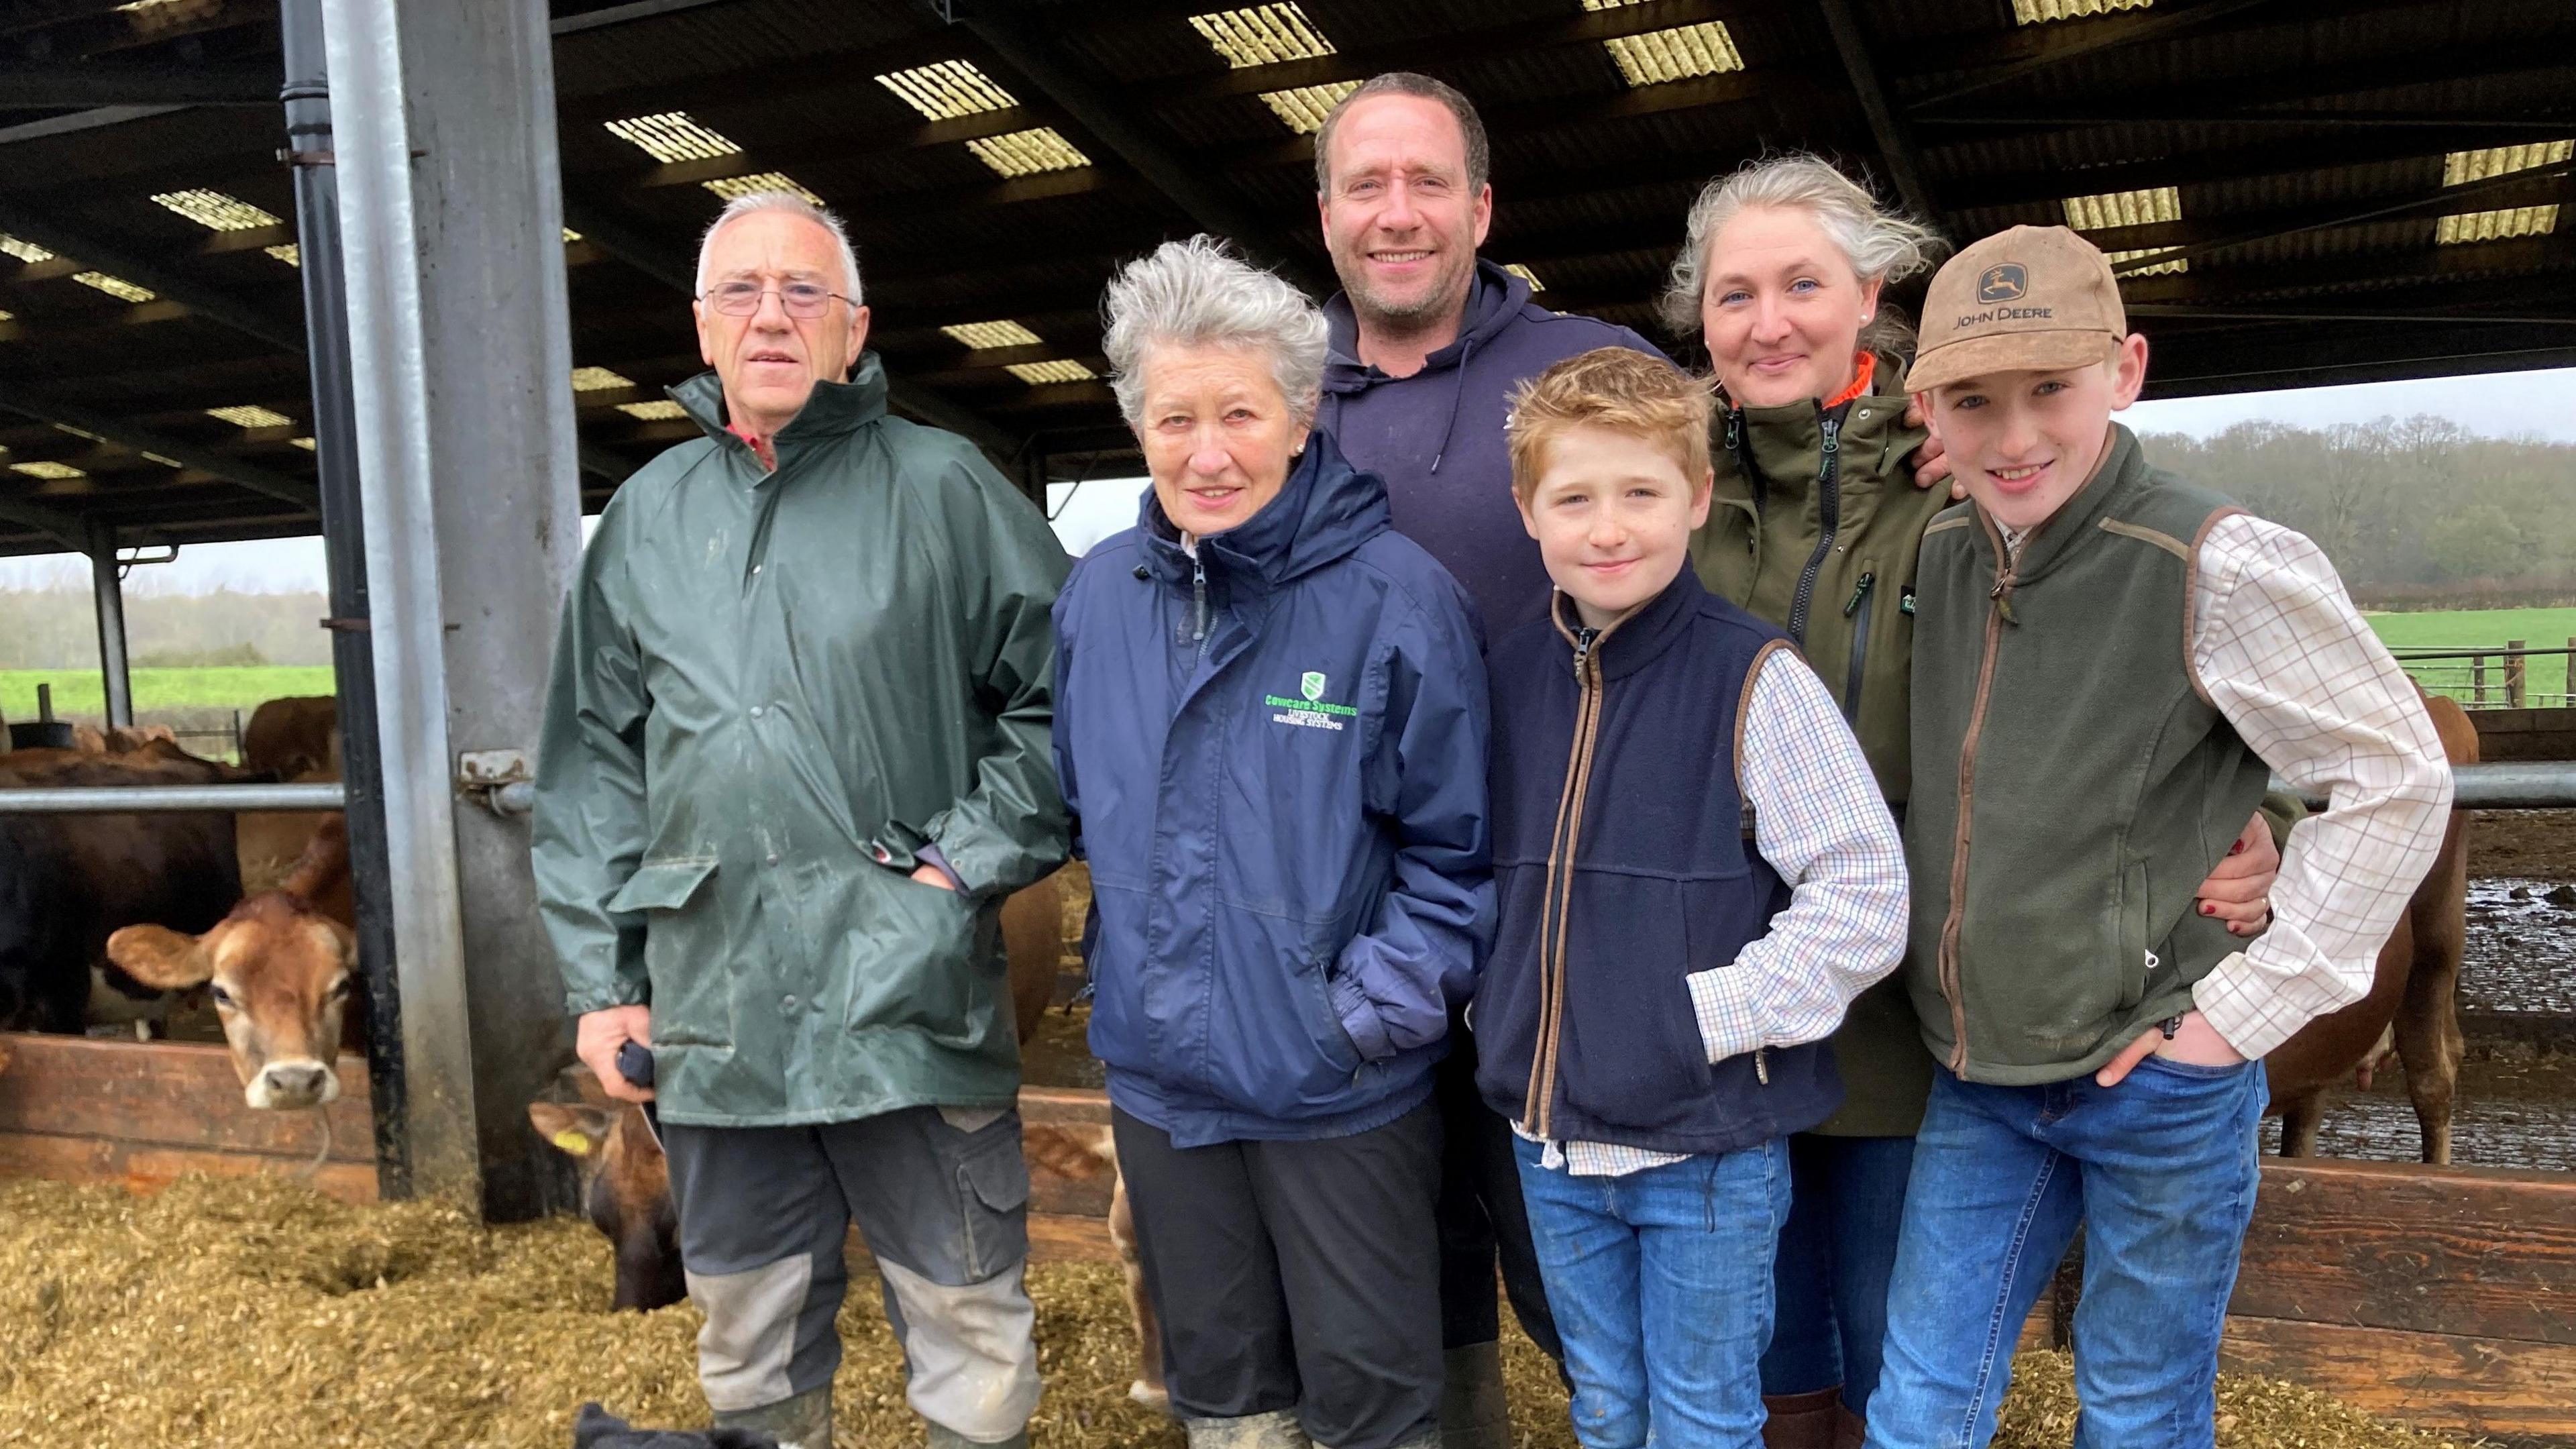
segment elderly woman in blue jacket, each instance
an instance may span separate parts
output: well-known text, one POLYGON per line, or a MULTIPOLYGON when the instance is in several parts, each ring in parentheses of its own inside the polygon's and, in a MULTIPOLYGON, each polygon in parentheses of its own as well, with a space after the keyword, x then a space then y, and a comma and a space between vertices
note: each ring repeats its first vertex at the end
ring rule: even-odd
POLYGON ((1326 350, 1326 322, 1298 290, 1202 238, 1165 245, 1112 280, 1106 302, 1114 390, 1153 478, 1137 527, 1100 543, 1079 565, 1056 605, 1056 763, 1094 885, 1092 1050, 1102 1060, 1147 1283, 1163 1316, 1167 1385, 1195 1449, 1394 1449, 1436 1442, 1441 1364, 1434 1220, 1440 1130, 1428 1097, 1451 1006, 1467 999, 1494 920, 1486 813, 1487 694, 1476 627, 1461 589, 1423 550, 1390 529, 1386 490, 1312 426, 1326 350))

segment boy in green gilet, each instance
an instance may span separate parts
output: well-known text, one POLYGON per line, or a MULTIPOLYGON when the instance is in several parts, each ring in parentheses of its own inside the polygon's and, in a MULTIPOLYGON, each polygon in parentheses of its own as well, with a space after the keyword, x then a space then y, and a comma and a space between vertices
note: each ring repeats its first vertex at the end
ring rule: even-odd
POLYGON ((2263 1056, 2310 1020, 2364 995, 2377 951, 2439 848, 2452 792, 2446 759, 2413 687, 2361 619, 2316 545, 2146 463, 2135 436, 2109 419, 2143 388, 2148 344, 2127 331, 2116 282, 2101 252, 2066 228, 2016 227, 1958 253, 1930 284, 1912 387, 1970 495, 1926 528, 1920 562, 1910 733, 1914 787, 1905 832, 1914 899, 1908 989, 1939 1072, 1919 1135, 1890 1298, 1885 1371, 1868 1416, 1872 1448, 1983 1446, 2009 1374, 2008 1346, 2082 1223, 2086 1274, 2075 1326, 2078 1441, 2096 1449, 2211 1445, 2218 1338, 2255 1192, 2263 1056), (2293 828, 2272 893, 2274 924, 2249 944, 2192 908, 2192 891, 2235 840, 2274 771, 2331 807, 2293 828))

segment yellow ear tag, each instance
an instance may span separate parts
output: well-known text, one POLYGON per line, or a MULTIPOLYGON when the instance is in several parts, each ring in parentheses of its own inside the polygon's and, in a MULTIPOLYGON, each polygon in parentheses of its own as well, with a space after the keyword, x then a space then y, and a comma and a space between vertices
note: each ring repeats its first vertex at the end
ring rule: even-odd
POLYGON ((576 1130, 566 1129, 554 1135, 550 1140, 558 1148, 572 1155, 579 1156, 588 1155, 592 1146, 590 1138, 585 1134, 576 1130))

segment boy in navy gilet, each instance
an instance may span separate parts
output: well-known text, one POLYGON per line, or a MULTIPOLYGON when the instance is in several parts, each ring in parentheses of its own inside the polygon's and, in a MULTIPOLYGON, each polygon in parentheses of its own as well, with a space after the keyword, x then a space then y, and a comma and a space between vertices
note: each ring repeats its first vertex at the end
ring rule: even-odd
POLYGON ((1759 1446, 1764 1415, 1756 1366, 1772 1327, 1772 1259, 1790 1188, 1784 1139, 1825 1119, 1841 1091, 1824 1042, 1858 992, 1896 967, 1903 945, 1908 900, 1899 837, 1861 751, 1827 690, 1777 631, 1705 591, 1686 564, 1687 541, 1710 507, 1709 394, 1665 361, 1608 347, 1559 362, 1520 391, 1508 422, 1515 497, 1556 588, 1550 616, 1505 635, 1488 658, 1493 704, 1490 787, 1501 933, 1473 1006, 1481 1092, 1514 1125, 1528 1212, 1575 1389, 1573 1426, 1585 1448, 1759 1446))

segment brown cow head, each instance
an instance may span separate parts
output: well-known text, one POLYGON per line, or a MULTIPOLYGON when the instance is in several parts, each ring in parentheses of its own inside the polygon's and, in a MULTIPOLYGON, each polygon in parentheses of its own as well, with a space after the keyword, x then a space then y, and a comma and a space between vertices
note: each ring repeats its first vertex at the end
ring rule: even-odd
POLYGON ((589 1220, 614 1244, 616 1269, 613 1309, 655 1310, 680 1300, 686 1292, 677 1240, 676 1215, 669 1192, 667 1161, 639 1107, 625 1102, 602 1106, 537 1101, 529 1104, 529 1118, 541 1137, 577 1160, 584 1204, 589 1220))
POLYGON ((155 925, 131 925, 113 933, 106 944, 111 961, 147 985, 170 991, 208 984, 249 1106, 256 1109, 313 1109, 337 1099, 341 1088, 333 1066, 342 1040, 342 1019, 356 982, 355 938, 346 926, 315 913, 300 896, 270 890, 242 901, 214 929, 193 937, 155 925))

